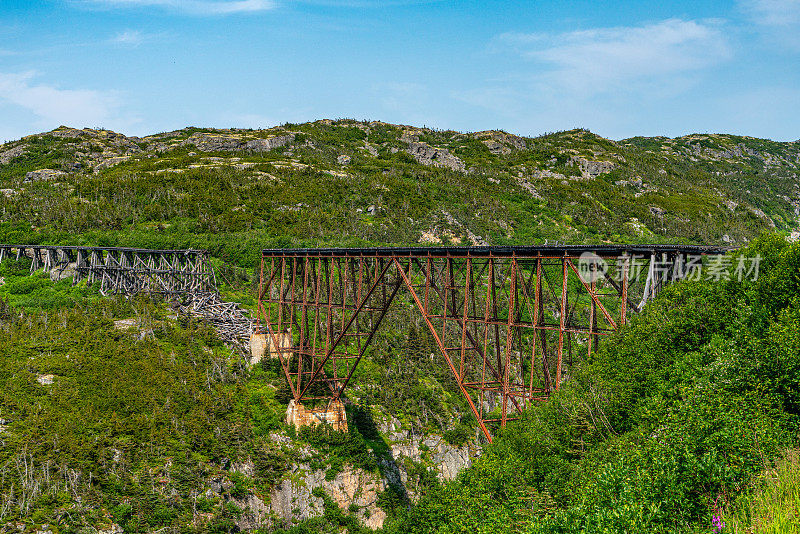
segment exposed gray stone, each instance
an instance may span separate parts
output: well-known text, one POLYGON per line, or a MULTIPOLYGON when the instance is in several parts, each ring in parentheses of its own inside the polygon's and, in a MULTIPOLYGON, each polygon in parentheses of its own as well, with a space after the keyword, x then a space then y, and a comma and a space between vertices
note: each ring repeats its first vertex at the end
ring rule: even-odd
POLYGON ((24 181, 24 183, 27 183, 44 180, 52 180, 60 178, 69 174, 61 170, 45 169, 41 169, 39 170, 31 171, 26 174, 24 181))
POLYGON ((382 509, 377 506, 377 496, 387 487, 380 476, 357 469, 347 468, 338 473, 333 480, 327 481, 324 470, 311 471, 307 463, 295 466, 293 475, 276 486, 270 496, 269 511, 287 524, 319 516, 324 512, 323 499, 313 495, 314 488, 320 488, 334 500, 341 509, 346 510, 353 504, 360 509, 359 516, 366 526, 374 529, 382 526, 386 516, 382 509))
MULTIPOLYGON (((240 528, 254 528, 267 525, 268 517, 275 517, 286 524, 319 516, 324 512, 322 499, 313 495, 315 488, 320 488, 345 511, 352 505, 359 508, 358 516, 369 528, 381 528, 386 515, 377 505, 377 497, 389 484, 402 487, 413 501, 418 497, 414 488, 406 487, 409 477, 406 468, 406 458, 416 462, 426 462, 435 468, 437 478, 443 481, 453 480, 461 470, 471 465, 473 461, 482 451, 480 446, 473 443, 460 447, 452 447, 439 435, 420 435, 401 429, 399 420, 392 418, 378 425, 391 441, 391 457, 380 458, 381 474, 367 472, 347 466, 331 480, 326 480, 326 470, 311 470, 309 464, 303 461, 293 465, 289 474, 271 492, 268 505, 249 497, 236 502, 240 506, 249 508, 242 517, 240 528)), ((210 480, 209 487, 219 494, 224 490, 222 480, 210 480)), ((292 442, 288 437, 274 433, 270 439, 291 446, 292 442)), ((246 474, 249 470, 246 465, 233 464, 232 469, 246 474)), ((302 452, 305 457, 313 455, 313 451, 306 447, 302 452)))
POLYGON ((364 147, 360 147, 358 148, 365 151, 376 158, 378 155, 378 151, 377 149, 374 145, 368 144, 364 147))
POLYGON ((213 133, 195 133, 179 144, 186 146, 193 146, 202 152, 245 150, 260 151, 270 150, 285 146, 295 139, 295 134, 291 133, 283 135, 278 135, 267 138, 246 139, 242 135, 237 133, 217 132, 213 133))
POLYGON ((128 154, 123 156, 119 156, 107 157, 100 159, 98 163, 94 167, 94 173, 96 174, 105 169, 110 168, 123 162, 124 162, 131 158, 128 154))
POLYGON ((43 375, 38 375, 37 378, 37 382, 42 385, 52 385, 54 380, 54 375, 50 374, 45 374, 43 375))
POLYGON ((285 146, 295 140, 295 134, 291 133, 290 134, 274 136, 266 139, 256 139, 245 142, 245 149, 249 150, 264 151, 285 146))
POLYGON ((434 147, 422 142, 410 141, 406 150, 416 161, 422 164, 445 168, 461 172, 465 172, 466 168, 464 163, 457 157, 453 155, 446 149, 434 147))
POLYGON ((12 160, 24 154, 26 147, 25 145, 19 145, 15 147, 2 152, 0 152, 0 164, 7 164, 12 160))
POLYGON ((577 156, 572 156, 570 159, 570 165, 578 165, 578 166, 584 179, 592 179, 598 177, 599 175, 611 172, 617 165, 616 163, 605 161, 596 161, 590 160, 577 156))
POLYGON ((541 195, 529 181, 525 178, 521 176, 516 176, 515 178, 519 185, 525 189, 532 196, 537 199, 544 199, 541 195))
POLYGON ((512 150, 506 146, 498 141, 493 139, 488 140, 484 140, 483 142, 487 147, 492 154, 498 155, 502 155, 509 154, 512 150))

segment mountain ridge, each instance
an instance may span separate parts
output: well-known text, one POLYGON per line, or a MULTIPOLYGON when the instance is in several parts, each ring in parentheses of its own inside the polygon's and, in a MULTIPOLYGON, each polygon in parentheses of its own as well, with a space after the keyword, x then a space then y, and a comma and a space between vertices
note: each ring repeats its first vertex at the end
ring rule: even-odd
POLYGON ((327 119, 303 124, 288 123, 263 130, 190 128, 132 138, 109 130, 60 128, 0 145, 0 200, 5 212, 0 224, 25 223, 44 241, 70 241, 69 234, 99 232, 105 240, 121 245, 146 244, 145 232, 175 226, 174 215, 187 224, 179 236, 161 239, 158 246, 186 246, 198 244, 191 236, 241 232, 260 233, 259 245, 277 245, 408 244, 523 244, 550 241, 590 243, 658 241, 742 245, 768 229, 796 232, 800 215, 800 144, 724 134, 692 134, 676 138, 636 137, 614 142, 580 128, 528 138, 497 130, 466 133, 385 123, 327 119))

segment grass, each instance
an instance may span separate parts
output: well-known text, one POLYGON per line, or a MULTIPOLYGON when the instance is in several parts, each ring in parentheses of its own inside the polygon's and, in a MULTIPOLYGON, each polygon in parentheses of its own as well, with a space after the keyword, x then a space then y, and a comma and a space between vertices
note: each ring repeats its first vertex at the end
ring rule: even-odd
POLYGON ((789 449, 773 468, 766 470, 753 485, 752 491, 744 494, 737 499, 730 511, 722 514, 725 525, 721 532, 736 534, 800 534, 800 449, 789 449))

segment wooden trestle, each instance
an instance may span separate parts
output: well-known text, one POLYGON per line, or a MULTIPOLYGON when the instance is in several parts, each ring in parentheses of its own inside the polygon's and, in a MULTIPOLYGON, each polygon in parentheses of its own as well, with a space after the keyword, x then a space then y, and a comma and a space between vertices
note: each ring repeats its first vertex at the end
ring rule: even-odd
POLYGON ((659 245, 617 246, 468 247, 341 249, 283 249, 262 251, 257 330, 270 335, 296 403, 317 400, 339 401, 394 300, 417 309, 435 341, 443 364, 448 367, 487 440, 491 441, 490 426, 503 426, 534 401, 544 400, 567 379, 574 358, 594 352, 600 338, 617 330, 667 283, 684 277, 702 255, 725 253, 721 248, 659 245))
POLYGON ((30 273, 41 269, 55 277, 72 276, 75 283, 85 279, 91 284, 99 283, 103 295, 115 293, 126 294, 149 293, 174 294, 216 292, 215 274, 208 262, 207 252, 199 250, 158 250, 112 247, 57 246, 43 245, 0 245, 0 262, 7 258, 20 259, 27 256, 31 261, 30 273))

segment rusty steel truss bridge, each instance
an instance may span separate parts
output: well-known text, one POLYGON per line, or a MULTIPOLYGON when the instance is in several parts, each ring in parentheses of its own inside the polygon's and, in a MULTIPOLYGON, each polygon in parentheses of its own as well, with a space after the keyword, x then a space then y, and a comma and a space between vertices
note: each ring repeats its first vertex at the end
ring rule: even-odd
POLYGON ((725 254, 724 248, 674 245, 553 246, 324 249, 263 249, 256 329, 267 335, 271 351, 278 356, 296 404, 339 402, 392 304, 413 308, 426 326, 438 350, 442 365, 446 365, 485 437, 491 442, 491 427, 504 426, 530 404, 545 399, 567 379, 574 359, 594 351, 601 337, 614 332, 670 282, 692 275, 705 255, 725 254))

